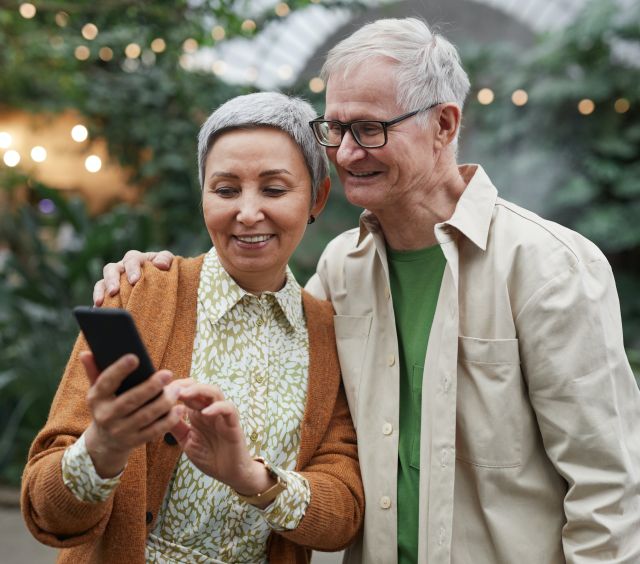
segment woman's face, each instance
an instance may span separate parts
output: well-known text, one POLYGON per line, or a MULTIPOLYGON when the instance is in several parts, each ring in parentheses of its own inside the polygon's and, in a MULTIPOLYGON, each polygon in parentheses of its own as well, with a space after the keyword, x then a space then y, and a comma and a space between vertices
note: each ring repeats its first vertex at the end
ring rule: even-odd
POLYGON ((223 267, 242 288, 253 293, 279 290, 284 286, 286 265, 303 236, 310 213, 317 216, 323 208, 329 192, 329 179, 325 180, 319 192, 317 202, 311 207, 311 179, 302 154, 296 143, 285 133, 274 128, 265 127, 247 130, 232 130, 219 136, 210 149, 205 162, 203 201, 204 220, 223 267))

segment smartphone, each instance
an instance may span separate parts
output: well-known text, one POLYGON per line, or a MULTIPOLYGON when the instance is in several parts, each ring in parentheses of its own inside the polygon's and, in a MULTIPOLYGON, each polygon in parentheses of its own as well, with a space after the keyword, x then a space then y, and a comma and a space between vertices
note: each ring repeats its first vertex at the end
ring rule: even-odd
POLYGON ((127 310, 112 308, 97 308, 78 306, 73 309, 73 313, 94 356, 97 367, 102 371, 126 354, 133 353, 139 358, 138 368, 128 375, 118 388, 115 393, 119 395, 149 378, 155 371, 145 347, 136 328, 133 318, 127 310))

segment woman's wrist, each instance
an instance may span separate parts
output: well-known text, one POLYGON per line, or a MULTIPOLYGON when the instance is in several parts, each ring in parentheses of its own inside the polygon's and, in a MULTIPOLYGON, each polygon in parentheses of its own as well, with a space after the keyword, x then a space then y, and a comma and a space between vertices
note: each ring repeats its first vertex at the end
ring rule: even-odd
POLYGON ((117 476, 125 467, 128 459, 129 451, 114 451, 103 444, 99 437, 99 432, 93 422, 85 432, 85 446, 93 464, 96 472, 100 478, 105 479, 117 476))
POLYGON ((250 464, 247 465, 246 478, 235 487, 231 487, 239 494, 247 497, 256 495, 265 491, 276 484, 276 479, 269 472, 263 463, 252 458, 250 464))

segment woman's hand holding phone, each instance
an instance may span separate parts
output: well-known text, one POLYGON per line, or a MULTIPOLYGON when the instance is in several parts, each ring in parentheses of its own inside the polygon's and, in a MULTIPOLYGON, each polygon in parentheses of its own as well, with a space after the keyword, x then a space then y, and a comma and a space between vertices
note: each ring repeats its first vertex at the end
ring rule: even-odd
POLYGON ((185 409, 183 405, 177 405, 177 401, 183 381, 179 380, 172 381, 172 373, 167 370, 159 370, 142 383, 117 396, 114 394, 122 382, 138 365, 137 357, 131 354, 125 355, 101 372, 97 369, 92 352, 85 351, 80 354, 80 359, 88 375, 90 386, 87 396, 87 403, 92 415, 92 421, 85 433, 86 446, 99 476, 106 478, 115 476, 122 471, 132 450, 161 436, 176 426, 180 421, 185 409))

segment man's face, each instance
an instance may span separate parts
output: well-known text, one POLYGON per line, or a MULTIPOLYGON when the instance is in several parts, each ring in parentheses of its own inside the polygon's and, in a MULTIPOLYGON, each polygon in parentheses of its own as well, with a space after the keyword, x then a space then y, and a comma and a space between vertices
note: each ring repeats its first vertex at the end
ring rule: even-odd
MULTIPOLYGON (((389 127, 387 134, 387 144, 380 148, 366 149, 359 146, 349 132, 345 132, 341 145, 336 148, 327 148, 327 155, 336 167, 347 198, 352 204, 382 213, 392 207, 402 207, 402 203, 409 204, 423 190, 427 190, 434 163, 434 153, 431 129, 420 125, 418 120, 424 120, 424 113, 389 127)), ((372 61, 362 65, 346 77, 340 74, 331 77, 327 83, 325 119, 346 122, 359 119, 387 121, 416 108, 400 108, 397 103, 392 63, 384 59, 372 59, 372 61)))

